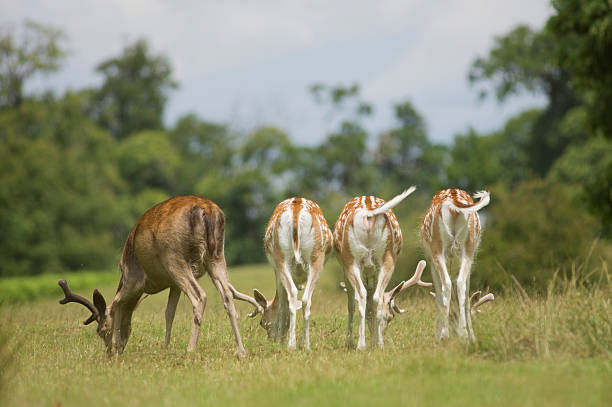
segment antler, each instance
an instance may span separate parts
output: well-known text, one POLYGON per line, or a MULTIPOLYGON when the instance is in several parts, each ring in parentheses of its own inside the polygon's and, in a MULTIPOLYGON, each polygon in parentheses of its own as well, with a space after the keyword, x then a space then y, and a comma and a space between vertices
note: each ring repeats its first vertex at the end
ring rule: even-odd
POLYGON ((481 312, 480 310, 476 310, 476 308, 485 303, 489 301, 493 301, 495 299, 493 294, 489 293, 479 298, 476 302, 472 304, 472 303, 473 298, 480 295, 482 291, 475 291, 470 297, 470 303, 471 304, 470 310, 471 314, 478 313, 476 312, 481 312))
POLYGON ((92 315, 82 323, 85 325, 87 325, 94 321, 100 322, 100 314, 98 310, 94 305, 94 304, 85 298, 79 295, 72 293, 69 288, 66 280, 62 279, 58 281, 59 285, 64 292, 65 298, 58 302, 63 305, 72 302, 78 303, 83 305, 91 311, 92 315))
POLYGON ((232 292, 234 298, 240 300, 247 302, 254 306, 256 308, 252 312, 247 315, 251 318, 259 313, 263 313, 263 307, 257 303, 257 301, 252 297, 246 294, 240 292, 233 287, 233 285, 229 284, 230 289, 232 292))
POLYGON ((385 293, 390 295, 390 304, 393 310, 398 313, 403 313, 406 311, 400 308, 396 305, 394 300, 396 296, 406 289, 412 286, 417 285, 425 287, 429 287, 432 286, 432 283, 424 282, 421 279, 422 273, 426 266, 426 260, 421 260, 418 264, 416 270, 414 274, 409 280, 401 282, 401 283, 389 292, 385 293))

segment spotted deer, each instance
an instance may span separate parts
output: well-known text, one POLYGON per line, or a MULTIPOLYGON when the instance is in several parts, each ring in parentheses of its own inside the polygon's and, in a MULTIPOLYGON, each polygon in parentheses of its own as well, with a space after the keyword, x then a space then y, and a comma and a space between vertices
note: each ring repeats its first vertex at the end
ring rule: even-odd
POLYGON ((390 291, 384 292, 394 270, 396 258, 400 252, 402 244, 402 235, 400 227, 392 209, 416 189, 413 185, 408 189, 388 202, 374 196, 358 196, 349 201, 344 207, 336 223, 334 231, 334 248, 344 269, 346 291, 348 298, 348 318, 347 345, 353 347, 353 319, 356 301, 360 318, 359 323, 359 336, 357 348, 364 349, 366 344, 365 337, 365 327, 367 318, 372 343, 375 341, 380 347, 384 347, 384 333, 394 314, 404 312, 394 304, 398 294, 413 285, 432 286, 420 280, 426 261, 419 262, 414 276, 408 281, 402 282, 390 291))
POLYGON ((104 340, 108 356, 122 354, 131 332, 131 321, 133 312, 143 294, 155 294, 169 287, 169 296, 165 314, 166 322, 166 332, 165 343, 167 348, 170 341, 172 325, 181 291, 185 293, 192 305, 194 315, 187 351, 193 351, 197 344, 207 296, 197 281, 204 273, 208 273, 220 295, 231 323, 239 357, 246 355, 237 322, 237 315, 233 298, 249 302, 258 309, 259 305, 253 298, 237 291, 228 281, 224 251, 225 216, 222 210, 212 201, 195 196, 183 196, 170 199, 157 205, 145 212, 132 229, 124 246, 120 263, 121 277, 112 303, 107 308, 105 299, 97 289, 93 292, 93 302, 71 292, 65 279, 58 282, 66 297, 59 302, 63 304, 71 302, 80 303, 90 310, 91 315, 83 324, 89 324, 94 321, 98 322, 97 333, 104 340))
MULTIPOLYGON (((263 311, 260 324, 267 332, 269 339, 281 342, 289 333, 288 344, 289 349, 296 349, 296 311, 302 308, 304 320, 303 344, 306 349, 310 349, 309 326, 312 296, 327 257, 332 247, 332 234, 320 208, 316 203, 305 198, 295 197, 283 201, 277 206, 268 223, 265 235, 265 249, 268 260, 274 267, 276 278, 276 292, 274 298, 269 302, 259 290, 254 289, 254 296, 263 311), (298 290, 303 287, 304 292, 300 301, 298 298, 298 290)), ((249 315, 253 317, 259 312, 256 310, 249 315)))
POLYGON ((436 335, 437 340, 449 337, 449 320, 452 286, 450 274, 446 263, 454 257, 460 256, 460 263, 456 284, 457 306, 454 319, 455 329, 460 337, 473 341, 475 339, 472 325, 469 292, 471 267, 480 241, 481 225, 478 211, 487 205, 490 200, 490 193, 482 190, 473 196, 479 200, 476 204, 468 193, 459 189, 445 189, 434 195, 429 208, 424 217, 421 227, 421 238, 426 254, 432 261, 432 274, 435 290, 435 296, 438 312, 436 335))

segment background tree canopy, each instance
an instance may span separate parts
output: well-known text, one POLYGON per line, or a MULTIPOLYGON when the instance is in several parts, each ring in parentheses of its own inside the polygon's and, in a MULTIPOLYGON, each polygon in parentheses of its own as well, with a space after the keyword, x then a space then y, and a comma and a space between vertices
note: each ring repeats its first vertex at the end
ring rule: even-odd
POLYGON ((397 280, 406 275, 422 255, 416 230, 433 193, 444 187, 460 187, 472 192, 485 188, 492 190, 492 204, 482 213, 486 231, 473 278, 474 286, 501 287, 511 274, 528 287, 541 288, 555 265, 567 264, 586 256, 596 238, 604 238, 595 250, 602 256, 609 256, 612 221, 612 54, 612 13, 609 0, 569 1, 553 1, 555 13, 541 30, 520 25, 497 39, 488 54, 475 59, 467 76, 485 98, 492 92, 501 102, 526 91, 547 97, 544 108, 526 110, 509 119, 502 128, 483 135, 472 129, 456 135, 450 146, 431 142, 425 120, 409 98, 395 105, 396 124, 376 135, 368 131, 361 119, 374 114, 374 107, 361 97, 359 84, 312 84, 311 95, 336 125, 318 146, 295 146, 289 134, 271 124, 244 133, 231 130, 229 123, 215 123, 188 113, 169 126, 162 119, 169 95, 176 86, 169 58, 152 50, 144 39, 128 44, 120 54, 101 62, 94 70, 103 77, 99 87, 64 93, 24 94, 24 85, 31 77, 61 69, 66 39, 59 29, 27 21, 21 31, 3 30, 0 41, 0 276, 33 274, 62 270, 102 269, 116 266, 128 230, 143 212, 160 201, 179 194, 199 194, 217 202, 227 214, 226 251, 229 264, 265 261, 262 240, 266 223, 276 204, 287 196, 302 195, 319 202, 331 227, 345 202, 357 194, 375 194, 388 199, 413 183, 419 186, 418 194, 396 209, 407 241, 397 268, 397 280))

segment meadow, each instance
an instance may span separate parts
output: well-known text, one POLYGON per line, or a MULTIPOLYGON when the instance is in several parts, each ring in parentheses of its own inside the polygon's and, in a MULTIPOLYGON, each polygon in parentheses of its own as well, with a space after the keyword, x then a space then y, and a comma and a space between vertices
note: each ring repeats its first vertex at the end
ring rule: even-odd
MULTIPOLYGON (((62 293, 53 277, 42 277, 45 286, 29 298, 9 299, 6 287, 19 291, 20 280, 0 280, 4 303, 0 308, 0 345, 1 378, 0 404, 8 406, 84 406, 137 405, 160 406, 195 405, 342 405, 361 406, 379 404, 416 405, 512 405, 529 406, 612 405, 612 314, 610 277, 605 262, 587 272, 576 266, 567 276, 555 275, 546 294, 530 296, 518 285, 511 286, 473 318, 478 342, 471 347, 454 340, 438 343, 434 341, 435 304, 425 288, 412 289, 399 303, 409 311, 394 318, 387 332, 385 349, 370 348, 362 352, 345 348, 346 316, 346 294, 338 288, 339 274, 331 259, 314 294, 311 333, 312 351, 287 351, 285 344, 270 344, 257 318, 248 320, 249 305, 238 301, 240 326, 248 356, 238 361, 229 323, 218 296, 207 275, 199 279, 209 297, 197 350, 190 355, 185 352, 192 315, 187 299, 181 297, 169 349, 164 349, 164 313, 167 294, 162 293, 146 298, 134 314, 132 335, 122 356, 108 361, 102 341, 96 336, 95 327, 81 325, 89 313, 78 304, 58 305, 62 293), (584 275, 591 274, 587 285, 584 275)), ((256 287, 269 297, 273 296, 273 270, 267 265, 230 268, 230 280, 240 291, 249 292, 256 287)), ((95 283, 107 299, 113 296, 119 276, 117 271, 98 273, 93 281, 85 274, 64 275, 77 293, 90 297, 95 283)), ((21 281, 22 286, 35 285, 34 279, 21 281)), ((431 279, 427 269, 423 279, 431 279)))

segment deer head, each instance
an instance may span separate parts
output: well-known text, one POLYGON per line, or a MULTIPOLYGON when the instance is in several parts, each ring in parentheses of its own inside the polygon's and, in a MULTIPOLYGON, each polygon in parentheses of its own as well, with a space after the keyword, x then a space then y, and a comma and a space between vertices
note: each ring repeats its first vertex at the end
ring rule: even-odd
POLYGON ((261 308, 254 309, 248 316, 253 319, 257 314, 261 313, 262 317, 260 321, 260 326, 265 329, 269 339, 273 340, 276 339, 273 330, 274 321, 276 321, 279 309, 277 298, 276 296, 272 301, 268 301, 262 293, 258 289, 253 289, 255 300, 261 308))
POLYGON ((399 308, 395 302, 395 300, 399 294, 410 287, 417 285, 425 287, 430 287, 433 283, 423 282, 421 279, 422 274, 426 266, 426 260, 420 260, 414 274, 409 280, 401 282, 391 290, 384 293, 383 304, 383 314, 385 323, 383 327, 383 331, 386 330, 387 325, 394 317, 395 313, 401 314, 405 312, 406 310, 399 308))
POLYGON ((93 303, 81 296, 73 293, 71 291, 66 280, 62 279, 57 282, 65 294, 65 298, 58 302, 63 305, 72 302, 78 303, 86 307, 91 312, 91 316, 83 322, 84 325, 88 325, 95 321, 98 322, 97 333, 104 341, 107 349, 107 353, 111 353, 112 341, 112 319, 110 316, 110 309, 106 307, 106 302, 102 294, 96 289, 93 291, 93 303))
POLYGON ((477 309, 476 308, 489 301, 494 301, 494 296, 491 292, 479 298, 474 302, 473 300, 477 297, 479 297, 481 293, 481 291, 475 291, 470 297, 470 305, 471 303, 470 311, 473 316, 475 313, 479 313, 482 311, 477 309))

